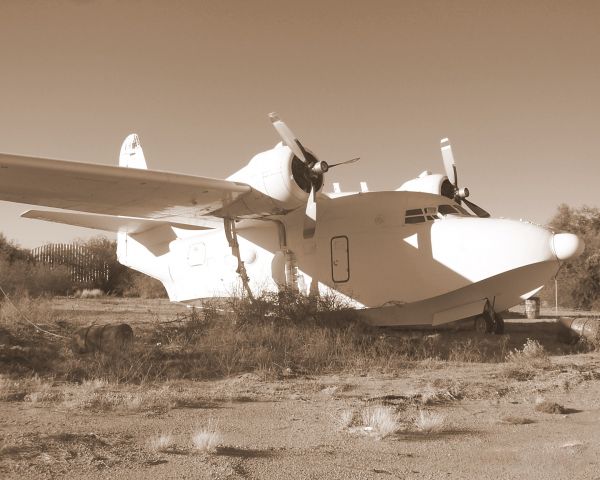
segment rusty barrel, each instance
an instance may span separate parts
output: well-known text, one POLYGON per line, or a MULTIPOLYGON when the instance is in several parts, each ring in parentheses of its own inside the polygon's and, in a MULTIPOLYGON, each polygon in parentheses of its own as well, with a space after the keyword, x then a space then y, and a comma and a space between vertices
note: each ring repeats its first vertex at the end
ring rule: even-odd
POLYGON ((536 319, 540 317, 540 297, 531 297, 525 301, 525 314, 528 319, 536 319))
POLYGON ((600 321, 598 318, 590 317, 561 317, 558 321, 563 334, 568 333, 573 340, 582 337, 589 341, 594 342, 594 343, 600 341, 600 321))

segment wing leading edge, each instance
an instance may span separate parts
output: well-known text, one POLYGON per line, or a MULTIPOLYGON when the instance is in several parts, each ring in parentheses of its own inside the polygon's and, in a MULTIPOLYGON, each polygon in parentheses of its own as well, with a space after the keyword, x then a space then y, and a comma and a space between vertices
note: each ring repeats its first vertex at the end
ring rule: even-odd
POLYGON ((104 165, 29 157, 4 154, 0 154, 0 200, 100 214, 175 221, 210 216, 222 218, 229 209, 244 211, 242 197, 254 191, 249 185, 239 182, 152 170, 145 170, 104 165))

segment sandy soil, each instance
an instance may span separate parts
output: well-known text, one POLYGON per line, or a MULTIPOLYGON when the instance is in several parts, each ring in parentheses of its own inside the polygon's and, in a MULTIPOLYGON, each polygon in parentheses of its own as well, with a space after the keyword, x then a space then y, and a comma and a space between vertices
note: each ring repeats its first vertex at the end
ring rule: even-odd
MULTIPOLYGON (((600 353, 568 355, 553 355, 544 367, 518 364, 454 363, 431 361, 390 374, 307 376, 290 375, 273 382, 251 373, 211 382, 179 382, 167 385, 197 400, 187 408, 150 411, 123 411, 89 412, 36 402, 0 402, 0 476, 7 478, 176 478, 371 479, 388 478, 419 479, 461 478, 600 479, 600 353), (398 418, 398 432, 381 439, 361 425, 361 412, 373 406, 389 406, 398 418), (191 445, 191 434, 208 425, 223 435, 218 447, 211 453, 196 452, 191 445), (421 432, 413 422, 421 410, 438 413, 445 419, 438 432, 421 432), (149 443, 154 436, 169 433, 174 443, 166 453, 153 451, 149 443), (541 397, 566 407, 563 413, 543 413, 534 408, 541 397), (341 424, 346 411, 355 412, 351 426, 341 424), (519 375, 532 369, 535 375, 519 375)), ((507 333, 516 338, 551 336, 543 323, 526 324, 516 321, 507 323, 507 333)), ((141 318, 145 307, 134 309, 124 302, 122 310, 141 318)), ((97 311, 119 312, 113 303, 97 311)))

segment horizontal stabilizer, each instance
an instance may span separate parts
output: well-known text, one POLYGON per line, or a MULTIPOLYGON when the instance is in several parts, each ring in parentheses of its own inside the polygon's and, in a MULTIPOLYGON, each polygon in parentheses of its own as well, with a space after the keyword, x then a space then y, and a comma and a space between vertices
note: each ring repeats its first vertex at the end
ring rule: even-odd
POLYGON ((71 225, 114 232, 125 232, 129 234, 137 234, 159 226, 167 225, 182 229, 205 230, 211 228, 201 226, 184 224, 164 221, 131 217, 122 217, 116 216, 54 211, 29 210, 22 214, 21 217, 71 225))

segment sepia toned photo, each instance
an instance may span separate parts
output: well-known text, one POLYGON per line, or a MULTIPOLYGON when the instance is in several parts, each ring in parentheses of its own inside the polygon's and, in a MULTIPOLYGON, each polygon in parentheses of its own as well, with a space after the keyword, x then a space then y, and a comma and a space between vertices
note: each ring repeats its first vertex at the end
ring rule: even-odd
POLYGON ((383 0, 365 1, 181 0, 0 0, 0 479, 599 479, 600 475, 600 167, 598 140, 600 129, 600 3, 592 0, 383 0))

